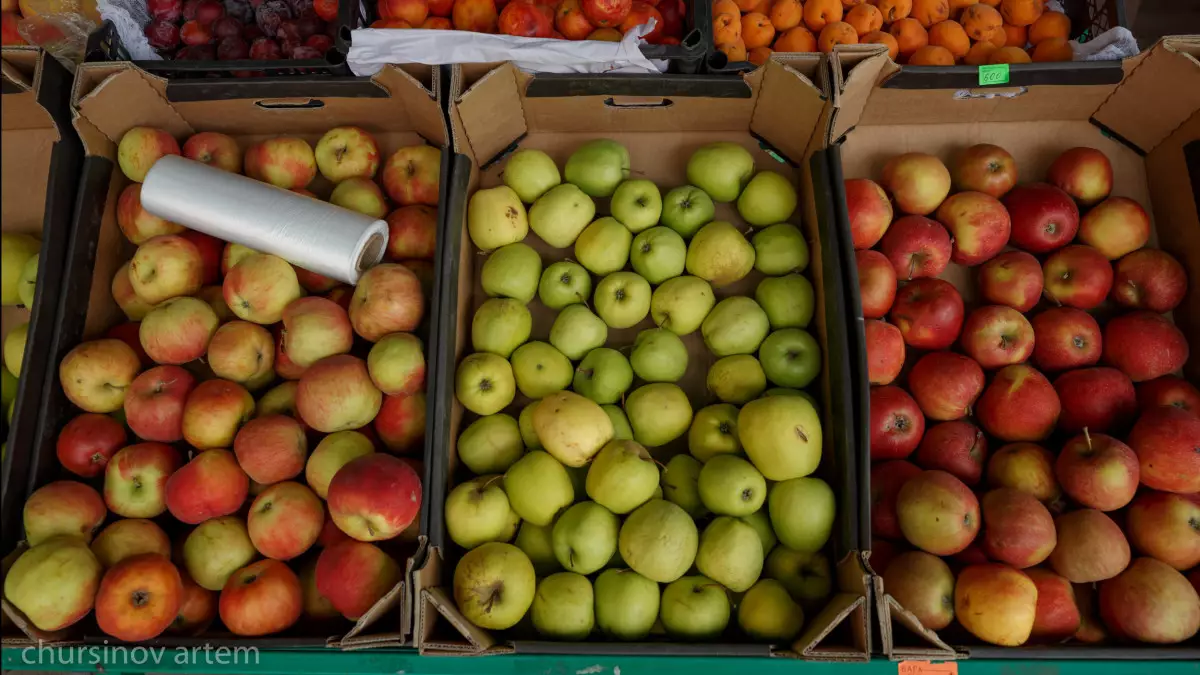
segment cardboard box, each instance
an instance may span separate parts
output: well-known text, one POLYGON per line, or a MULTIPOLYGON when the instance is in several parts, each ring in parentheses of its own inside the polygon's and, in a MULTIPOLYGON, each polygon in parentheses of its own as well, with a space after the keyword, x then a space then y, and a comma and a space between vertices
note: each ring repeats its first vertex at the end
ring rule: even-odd
MULTIPOLYGON (((441 309, 443 343, 437 366, 446 373, 433 415, 444 426, 437 433, 428 559, 414 575, 418 596, 415 642, 424 654, 536 653, 779 656, 809 660, 864 661, 870 652, 867 581, 858 552, 857 514, 862 496, 855 483, 856 447, 849 432, 850 408, 845 396, 849 375, 844 327, 837 308, 842 305, 842 275, 832 238, 824 157, 818 152, 827 114, 824 56, 810 55, 790 61, 772 63, 745 78, 685 78, 680 80, 612 77, 530 76, 509 65, 455 68, 451 86, 450 119, 457 157, 445 227, 441 309), (820 476, 830 483, 838 497, 838 513, 828 553, 836 570, 835 591, 824 610, 810 615, 803 634, 794 643, 770 646, 717 641, 713 644, 682 644, 666 641, 626 644, 603 641, 597 633, 583 643, 529 641, 489 633, 471 624, 457 611, 450 582, 461 551, 446 537, 443 509, 446 494, 464 475, 455 452, 458 434, 471 418, 454 396, 453 373, 459 361, 471 351, 468 336, 472 313, 486 298, 478 279, 483 259, 466 233, 466 200, 477 189, 498 185, 504 156, 520 147, 545 150, 560 166, 581 143, 599 137, 612 138, 629 148, 633 173, 656 182, 664 190, 686 183, 684 170, 689 154, 704 144, 719 140, 738 142, 753 153, 759 168, 785 172, 797 182, 801 203, 791 221, 801 227, 810 246, 812 263, 805 274, 815 283, 817 308, 810 330, 821 344, 825 362, 820 379, 811 388, 821 403, 825 441, 820 476)), ((713 359, 696 333, 683 338, 691 356, 688 372, 679 383, 696 409, 713 402, 705 390, 704 375, 713 359)), ((545 339, 554 314, 535 300, 533 338, 545 339)), ((549 248, 533 234, 524 241, 537 247, 546 265, 571 255, 569 250, 549 248)), ((634 328, 608 331, 608 344, 631 344, 638 331, 654 325, 648 319, 634 328)), ((717 291, 718 298, 752 289, 758 275, 717 291)), ((718 205, 717 220, 736 218, 731 204, 718 205)), ((527 401, 520 396, 508 410, 514 416, 527 401)), ((679 449, 674 443, 655 452, 679 449)))
MULTIPOLYGON (((166 81, 127 64, 85 64, 79 68, 71 100, 75 114, 74 125, 86 152, 78 213, 66 255, 65 301, 58 319, 58 331, 48 351, 55 366, 47 379, 47 409, 33 447, 32 486, 44 485, 62 472, 55 457, 55 439, 60 429, 79 412, 66 399, 58 382, 57 362, 80 342, 100 337, 112 326, 127 320, 110 295, 111 278, 135 251, 116 225, 117 196, 129 182, 116 165, 116 144, 129 128, 142 125, 164 129, 181 140, 200 130, 230 134, 243 146, 281 134, 297 135, 314 144, 328 129, 341 125, 358 125, 373 133, 385 158, 400 147, 427 143, 446 150, 448 137, 439 97, 443 85, 437 69, 387 67, 372 79, 336 80, 320 79, 253 82, 196 80, 168 88, 166 81)), ((347 649, 403 646, 409 640, 412 601, 407 577, 352 626, 346 622, 329 627, 300 624, 286 635, 254 640, 213 633, 187 638, 162 637, 153 642, 160 646, 186 646, 204 644, 270 647, 325 646, 347 649)), ((4 606, 24 635, 12 637, 15 644, 36 640, 106 639, 89 619, 59 634, 46 635, 28 625, 12 607, 4 606)), ((413 527, 412 536, 379 543, 408 569, 422 557, 423 541, 413 527)), ((320 177, 308 187, 319 196, 327 196, 332 186, 320 177)), ((429 387, 439 380, 437 372, 428 371, 429 387)), ((428 314, 431 325, 437 308, 430 306, 428 314)), ((436 344, 436 336, 425 335, 427 344, 436 344)))
MULTIPOLYGON (((851 49, 834 54, 832 64, 836 87, 830 139, 841 167, 834 184, 841 190, 841 178, 877 177, 886 159, 906 151, 930 152, 948 162, 955 152, 975 143, 994 143, 1007 149, 1016 158, 1020 182, 1040 181, 1050 163, 1065 149, 1086 145, 1103 150, 1114 166, 1113 194, 1134 198, 1150 212, 1155 227, 1150 243, 1174 255, 1189 273, 1190 287, 1185 301, 1171 315, 1190 342, 1192 356, 1183 373, 1192 382, 1200 378, 1200 220, 1197 215, 1200 139, 1200 38, 1167 38, 1148 51, 1121 63, 1123 78, 1111 84, 1025 86, 1005 89, 899 89, 886 86, 896 67, 878 50, 851 49)), ((985 645, 956 627, 939 634, 925 628, 887 592, 878 576, 874 581, 884 653, 892 659, 1018 658, 1157 659, 1200 659, 1200 638, 1173 647, 1135 644, 1092 646, 1074 644, 1008 649, 985 645)), ((962 290, 968 311, 977 303, 972 272, 952 263, 942 275, 962 290)), ((857 274, 848 233, 843 192, 838 199, 842 223, 843 266, 849 274, 848 288, 857 289, 857 274)), ((859 377, 859 426, 864 452, 870 445, 865 426, 869 411, 866 377, 859 377)), ((854 331, 860 372, 866 373, 861 304, 853 297, 858 324, 854 331)), ((859 481, 869 486, 869 466, 859 481)))

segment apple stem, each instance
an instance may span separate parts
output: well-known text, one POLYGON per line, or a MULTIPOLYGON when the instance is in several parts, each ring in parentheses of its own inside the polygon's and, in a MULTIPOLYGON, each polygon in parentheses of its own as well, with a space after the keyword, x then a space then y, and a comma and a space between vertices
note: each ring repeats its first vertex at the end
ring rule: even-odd
POLYGON ((914 255, 910 257, 910 263, 908 275, 907 280, 913 280, 913 274, 917 266, 918 262, 918 256, 914 255))
POLYGON ((809 442, 809 438, 800 426, 796 426, 795 431, 796 435, 801 438, 805 443, 809 442))
POLYGON ((1085 437, 1085 441, 1090 452, 1093 450, 1092 442, 1088 428, 1084 426, 1083 431, 1085 437))
POLYGON ((481 492, 490 486, 497 481, 503 479, 503 474, 498 474, 487 479, 477 490, 477 491, 481 492))

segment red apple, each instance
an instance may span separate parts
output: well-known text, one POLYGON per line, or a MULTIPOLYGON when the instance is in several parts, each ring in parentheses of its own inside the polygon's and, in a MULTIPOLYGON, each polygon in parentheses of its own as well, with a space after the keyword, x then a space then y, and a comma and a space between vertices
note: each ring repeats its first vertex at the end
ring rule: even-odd
POLYGON ((541 7, 530 0, 513 0, 504 5, 499 16, 498 23, 499 33, 521 37, 534 37, 547 38, 552 37, 554 30, 553 16, 551 12, 543 11, 541 7))
POLYGON ((1148 240, 1151 232, 1150 220, 1144 209, 1134 200, 1123 197, 1110 197, 1088 211, 1081 219, 1078 235, 1080 241, 1096 249, 1109 260, 1115 260, 1144 246, 1148 240))
POLYGON ((1068 194, 1055 186, 1043 182, 1017 186, 1006 195, 1003 202, 1009 213, 1012 227, 1011 236, 1012 245, 1032 253, 1046 253, 1066 245, 1075 237, 1079 224, 1078 209, 1068 194))
POLYGON ((1158 490, 1186 494, 1200 492, 1200 454, 1197 450, 1197 441, 1200 437, 1200 417, 1174 407, 1159 407, 1143 413, 1134 426, 1128 438, 1128 443, 1137 455, 1140 463, 1140 479, 1143 485, 1158 490))
POLYGON ((174 621, 180 608, 184 590, 179 572, 167 557, 159 554, 147 553, 127 558, 108 570, 102 580, 95 601, 96 620, 101 631, 118 640, 133 642, 152 639, 164 632, 174 621))
POLYGON ((395 454, 404 454, 422 450, 426 425, 426 402, 424 394, 418 393, 410 395, 386 395, 374 421, 374 428, 387 450, 395 454))
POLYGON ((166 484, 166 506, 175 518, 187 524, 198 524, 207 520, 236 513, 245 501, 249 486, 248 478, 238 464, 234 455, 226 450, 214 449, 201 452, 169 478, 166 484))
POLYGON ((401 148, 391 155, 384 166, 381 176, 381 182, 389 197, 399 205, 423 204, 437 207, 438 199, 441 152, 438 148, 426 145, 401 148))
POLYGON ((620 26, 632 9, 632 0, 581 0, 581 7, 586 17, 593 25, 599 28, 612 28, 620 26))
POLYGON ((1073 584, 1072 585, 1080 612, 1081 620, 1080 626, 1073 638, 1083 644, 1096 644, 1106 641, 1109 636, 1099 616, 1097 608, 1096 587, 1092 584, 1073 584))
POLYGON ((1189 345, 1183 333, 1165 317, 1150 312, 1138 311, 1111 319, 1104 328, 1104 361, 1121 370, 1135 382, 1151 380, 1180 370, 1189 359, 1189 345))
POLYGON ((1181 303, 1187 292, 1188 281, 1186 272, 1175 258, 1160 250, 1147 248, 1133 251, 1116 262, 1111 297, 1116 304, 1133 309, 1143 309, 1158 313, 1170 312, 1181 303))
MULTIPOLYGON (((555 29, 569 40, 583 40, 595 29, 583 13, 580 0, 562 0, 555 9, 555 29)), ((663 29, 668 31, 668 26, 663 29)))
POLYGON ((395 457, 380 453, 373 453, 350 461, 335 474, 329 486, 327 498, 330 515, 340 529, 358 541, 375 541, 395 538, 414 521, 420 507, 422 490, 419 476, 410 464, 395 457))
POLYGON ((933 470, 923 472, 907 481, 900 490, 897 499, 897 512, 900 528, 908 542, 932 555, 947 556, 963 551, 975 540, 980 528, 980 506, 975 494, 963 483, 947 472, 933 470))
POLYGON ((195 377, 182 367, 171 365, 153 367, 139 375, 130 385, 124 404, 126 422, 134 433, 143 440, 171 443, 183 440, 182 426, 183 411, 188 397, 195 385, 195 377))
POLYGON ((1144 412, 1150 409, 1162 406, 1169 406, 1179 408, 1200 417, 1200 390, 1180 377, 1167 375, 1140 384, 1137 388, 1137 396, 1140 410, 1144 412))
POLYGON ((222 623, 235 635, 248 636, 258 636, 281 632, 295 624, 301 616, 303 604, 301 587, 298 577, 286 564, 277 560, 267 559, 249 565, 233 573, 229 578, 221 592, 219 600, 219 612, 222 623))
POLYGON ((935 424, 927 430, 916 452, 915 462, 923 468, 943 470, 951 474, 969 486, 975 486, 980 482, 987 454, 987 441, 981 430, 973 424, 963 419, 935 424))
POLYGON ((1062 413, 1058 421, 1059 429, 1070 434, 1087 429, 1095 432, 1120 431, 1126 429, 1137 413, 1136 396, 1132 382, 1118 369, 1101 367, 1075 370, 1060 375, 1053 383, 1062 405, 1062 413))
POLYGON ((1055 477, 1054 458, 1044 447, 1031 443, 1019 442, 1003 446, 990 457, 986 472, 988 485, 994 487, 1012 487, 1030 493, 1044 503, 1052 503, 1060 497, 1061 491, 1055 477))
POLYGON ((1031 494, 1012 488, 998 488, 986 493, 981 500, 981 507, 983 526, 983 550, 990 559, 1021 569, 1038 565, 1049 557, 1057 542, 1054 520, 1046 507, 1031 494))
POLYGON ((979 399, 975 408, 977 418, 984 430, 1003 441, 1040 441, 1048 437, 1054 429, 1061 411, 1061 403, 1054 388, 1046 377, 1034 368, 1024 365, 1011 365, 999 371, 979 399))
POLYGON ((958 189, 977 191, 998 199, 1010 190, 1017 183, 1017 171, 1015 159, 1004 149, 998 146, 989 144, 978 144, 970 147, 957 157, 952 169, 953 183, 958 189))
POLYGON ((231 447, 238 429, 253 416, 255 405, 254 399, 242 385, 225 380, 215 379, 201 382, 190 393, 184 406, 182 423, 183 437, 193 447, 200 450, 231 447))
POLYGON ((945 200, 936 212, 937 219, 953 236, 953 249, 951 260, 957 264, 970 266, 980 264, 996 256, 1007 244, 1011 231, 1011 223, 1007 210, 996 198, 981 192, 966 191, 952 195, 945 200))
POLYGON ((1081 627, 1082 619, 1072 584, 1063 577, 1041 568, 1025 569, 1026 574, 1033 581, 1037 589, 1037 610, 1030 639, 1038 642, 1055 643, 1060 642, 1075 635, 1081 627))
POLYGON ((988 261, 980 268, 979 279, 979 290, 982 300, 986 302, 1008 306, 1024 313, 1030 311, 1040 300, 1043 289, 1043 274, 1040 263, 1030 254, 1023 251, 1011 251, 1000 254, 988 261))
POLYGON ((1102 336, 1100 326, 1092 316, 1085 311, 1068 307, 1049 309, 1034 316, 1031 322, 1034 333, 1033 361, 1040 369, 1051 372, 1093 365, 1099 361, 1102 351, 1102 336))
POLYGON ((1122 531, 1110 517, 1100 511, 1092 509, 1082 509, 1058 516, 1055 521, 1058 539, 1058 544, 1050 556, 1050 563, 1055 572, 1076 583, 1089 583, 1109 579, 1119 574, 1129 565, 1130 557, 1129 545, 1122 531))
POLYGON ((1200 596, 1184 576, 1164 563, 1151 558, 1139 558, 1118 576, 1100 585, 1099 598, 1100 610, 1103 620, 1115 634, 1143 642, 1163 644, 1173 644, 1187 641, 1200 631, 1200 596))
POLYGON ((1182 495, 1144 490, 1134 501, 1127 514, 1127 531, 1134 547, 1142 553, 1157 559, 1180 571, 1186 571, 1200 564, 1200 528, 1196 527, 1200 520, 1200 495, 1182 495))
POLYGON ((225 246, 224 242, 210 235, 193 230, 185 230, 178 235, 191 242, 200 253, 202 264, 202 283, 206 285, 217 284, 221 276, 221 260, 225 246))
POLYGON ((892 206, 882 187, 868 179, 851 179, 844 181, 847 212, 853 246, 856 250, 869 249, 879 242, 891 224, 893 216, 892 206))
POLYGON ((168 630, 169 633, 179 635, 195 635, 203 632, 217 616, 217 598, 216 594, 200 586, 185 572, 181 570, 180 574, 183 590, 180 606, 177 614, 168 630))
POLYGON ((389 261, 398 262, 411 259, 433 259, 436 251, 437 209, 426 205, 412 205, 397 209, 387 216, 389 235, 386 256, 389 261))
POLYGON ((871 387, 870 398, 870 455, 873 460, 906 458, 916 449, 924 433, 925 423, 924 417, 917 403, 908 393, 896 386, 871 387))
POLYGON ((891 262, 882 253, 872 250, 856 250, 856 262, 860 294, 864 318, 871 319, 883 318, 891 308, 897 292, 897 278, 891 262))
POLYGON ((979 364, 970 358, 950 352, 941 351, 926 354, 917 361, 908 375, 908 387, 924 414, 931 419, 942 421, 959 419, 969 414, 973 405, 984 388, 984 374, 979 364))
POLYGON ((1052 164, 1047 173, 1048 182, 1060 188, 1085 206, 1097 203, 1106 197, 1111 192, 1113 180, 1113 172, 1111 164, 1103 152, 1089 147, 1076 147, 1063 152, 1052 164))
POLYGON ((402 580, 403 574, 399 564, 392 558, 374 545, 356 541, 347 541, 329 547, 323 550, 317 560, 316 573, 316 586, 321 595, 325 596, 335 608, 350 620, 356 620, 367 612, 402 580))
POLYGON ((354 330, 358 335, 371 342, 376 342, 385 335, 396 332, 410 332, 417 328, 424 314, 425 301, 419 279, 407 268, 399 264, 385 263, 373 267, 361 276, 351 299, 349 317, 354 330))
POLYGON ((377 415, 381 407, 383 396, 370 379, 366 364, 362 359, 345 354, 323 358, 306 370, 300 380, 296 395, 296 410, 303 421, 314 429, 326 433, 360 428, 370 423, 377 415))
POLYGON ((293 266, 299 283, 309 294, 320 294, 325 293, 337 287, 339 282, 319 274, 293 266))
POLYGON ((180 466, 182 461, 178 451, 170 445, 158 442, 148 442, 129 446, 118 451, 106 466, 104 489, 104 502, 113 513, 128 518, 154 518, 166 511, 165 496, 165 487, 169 478, 180 466))
POLYGON ((242 165, 242 154, 236 140, 227 135, 214 132, 200 132, 189 137, 182 147, 182 156, 235 174, 241 173, 242 165))
POLYGON ((1013 308, 1001 305, 979 307, 969 315, 964 323, 962 339, 963 350, 981 366, 989 370, 1025 362, 1033 351, 1035 344, 1035 333, 1031 324, 1022 314, 1013 308))
POLYGON ((919 349, 935 350, 946 349, 957 340, 963 323, 964 307, 962 297, 950 283, 940 279, 932 278, 915 280, 903 286, 898 292, 890 315, 893 323, 899 328, 908 346, 919 349))
POLYGON ((1084 433, 1069 440, 1064 446, 1055 464, 1055 474, 1064 492, 1081 505, 1102 511, 1113 511, 1123 507, 1131 501, 1138 488, 1139 472, 1138 458, 1128 446, 1113 437, 1098 433, 1092 434, 1085 429, 1084 433))
POLYGON ((954 576, 949 566, 937 557, 921 551, 909 551, 896 556, 889 566, 883 580, 885 590, 897 602, 920 621, 922 626, 930 630, 940 630, 946 628, 953 620, 953 602, 954 576))
POLYGON ((950 557, 956 565, 962 566, 966 566, 987 564, 991 562, 983 551, 979 538, 977 537, 975 541, 966 548, 950 557))
POLYGON ((945 166, 938 158, 928 154, 914 152, 901 154, 890 159, 884 166, 882 177, 882 185, 893 197, 900 211, 909 214, 924 215, 934 212, 949 193, 951 185, 950 173, 945 166))
POLYGON ((899 375, 905 360, 905 350, 903 338, 898 328, 881 320, 866 320, 864 324, 866 343, 868 378, 871 385, 888 385, 899 375))
POLYGON ((290 560, 304 553, 316 542, 324 524, 324 510, 321 500, 308 487, 296 482, 286 481, 268 486, 251 504, 247 520, 248 534, 255 548, 266 557, 281 560, 290 560))
POLYGON ((1113 269, 1107 259, 1095 249, 1087 246, 1071 245, 1054 252, 1043 264, 1045 296, 1054 303, 1084 309, 1093 309, 1102 303, 1108 295, 1113 283, 1113 269))
POLYGON ((249 478, 259 484, 268 485, 291 479, 303 472, 307 456, 307 438, 301 423, 292 417, 279 414, 271 414, 250 420, 237 433, 233 446, 238 462, 249 478))
POLYGON ((131 183, 122 192, 117 202, 116 217, 118 226, 127 239, 137 246, 156 236, 163 235, 178 234, 184 230, 182 226, 151 214, 142 207, 140 199, 141 183, 131 183))
POLYGON ((871 502, 871 527, 873 535, 895 539, 902 539, 903 535, 900 529, 896 514, 896 499, 902 486, 910 479, 921 473, 921 469, 908 461, 900 460, 892 460, 873 463, 870 478, 871 502))
POLYGON ((898 219, 890 226, 880 242, 880 250, 892 264, 898 279, 908 280, 926 277, 936 277, 943 271, 950 260, 952 247, 950 236, 938 222, 922 216, 910 215, 898 219))
POLYGON ((883 575, 890 566, 891 562, 906 550, 906 547, 901 549, 901 545, 886 539, 874 539, 872 542, 872 549, 868 552, 870 568, 878 575, 883 575))
POLYGON ((316 543, 317 546, 324 548, 330 547, 342 541, 354 541, 350 537, 339 529, 326 511, 323 526, 316 543))
POLYGON ((121 448, 125 446, 127 438, 124 427, 110 416, 93 413, 83 413, 67 423, 59 434, 56 443, 56 454, 59 461, 68 471, 85 478, 91 478, 101 474, 112 456, 121 448))

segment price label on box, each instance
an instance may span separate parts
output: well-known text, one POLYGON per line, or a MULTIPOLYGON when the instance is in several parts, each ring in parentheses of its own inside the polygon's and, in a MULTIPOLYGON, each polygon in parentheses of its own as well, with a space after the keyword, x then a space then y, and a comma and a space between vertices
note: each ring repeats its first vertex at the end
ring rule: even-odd
POLYGON ((903 661, 898 663, 898 675, 958 675, 957 662, 933 663, 929 661, 903 661))
POLYGON ((1010 81, 1009 68, 1009 64, 996 64, 992 65, 983 65, 978 67, 978 82, 979 86, 986 86, 1006 84, 1010 81))

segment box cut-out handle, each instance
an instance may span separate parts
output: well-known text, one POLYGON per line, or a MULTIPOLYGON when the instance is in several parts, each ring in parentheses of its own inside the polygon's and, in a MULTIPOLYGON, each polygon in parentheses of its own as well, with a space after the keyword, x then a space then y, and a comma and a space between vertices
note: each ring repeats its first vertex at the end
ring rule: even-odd
POLYGON ((674 104, 671 99, 659 97, 610 97, 603 100, 606 107, 621 109, 633 109, 666 108, 670 107, 674 104))
POLYGON ((292 110, 319 109, 325 106, 324 102, 318 99, 310 99, 301 100, 289 99, 264 99, 255 102, 255 105, 261 108, 272 110, 292 110))

